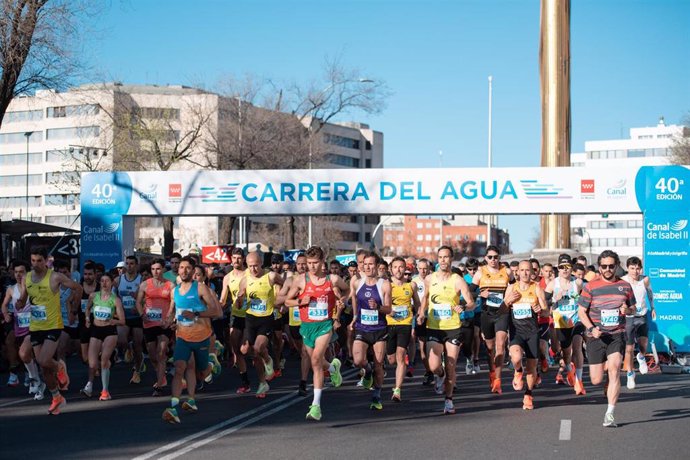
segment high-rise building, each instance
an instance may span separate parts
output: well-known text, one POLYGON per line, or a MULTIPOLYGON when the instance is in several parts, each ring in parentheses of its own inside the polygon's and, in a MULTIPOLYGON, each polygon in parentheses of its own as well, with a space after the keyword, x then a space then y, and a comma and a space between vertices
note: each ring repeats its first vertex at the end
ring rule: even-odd
MULTIPOLYGON (((247 128, 248 132, 238 133, 245 145, 236 146, 238 157, 263 139, 251 138, 252 134, 268 132, 280 123, 266 123, 268 119, 290 120, 284 133, 285 139, 300 130, 290 131, 297 122, 292 115, 264 110, 238 100, 196 88, 174 85, 126 85, 119 83, 81 85, 64 92, 40 90, 34 96, 18 97, 11 102, 0 129, 0 219, 20 218, 80 229, 79 172, 117 170, 161 170, 228 169, 253 168, 252 160, 239 166, 240 159, 228 160, 221 155, 221 142, 227 139, 229 130, 247 128), (265 123, 251 133, 247 124, 251 113, 265 123)), ((316 131, 317 154, 312 164, 313 168, 383 168, 383 134, 362 123, 323 123, 316 131)), ((218 217, 184 217, 175 220, 175 248, 185 250, 192 246, 217 243, 219 238, 218 217)), ((378 217, 352 216, 334 223, 339 239, 333 242, 334 249, 345 251, 368 245, 378 217)), ((148 248, 157 244, 162 236, 160 219, 151 218, 137 225, 137 247, 148 248)), ((278 219, 257 218, 256 222, 277 226, 278 219)))
MULTIPOLYGON (((670 148, 676 136, 689 136, 688 129, 677 125, 666 125, 662 117, 656 126, 635 128, 630 129, 629 138, 624 139, 585 141, 585 152, 571 154, 571 165, 584 167, 626 165, 652 166, 669 164, 670 148)), ((595 256, 606 249, 615 250, 621 257, 638 256, 642 255, 643 233, 643 216, 640 212, 632 214, 601 214, 573 215, 571 219, 571 230, 573 247, 581 252, 595 256)), ((623 191, 626 184, 608 184, 606 193, 613 196, 623 191)), ((604 186, 604 184, 594 184, 594 186, 604 186)))

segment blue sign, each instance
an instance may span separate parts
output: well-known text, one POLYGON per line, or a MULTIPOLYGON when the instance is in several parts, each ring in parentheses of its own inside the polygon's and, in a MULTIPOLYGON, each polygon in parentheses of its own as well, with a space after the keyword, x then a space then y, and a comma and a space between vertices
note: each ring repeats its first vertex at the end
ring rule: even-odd
POLYGON ((336 255, 335 259, 343 265, 346 266, 349 262, 354 261, 356 261, 356 253, 351 253, 353 254, 336 255))

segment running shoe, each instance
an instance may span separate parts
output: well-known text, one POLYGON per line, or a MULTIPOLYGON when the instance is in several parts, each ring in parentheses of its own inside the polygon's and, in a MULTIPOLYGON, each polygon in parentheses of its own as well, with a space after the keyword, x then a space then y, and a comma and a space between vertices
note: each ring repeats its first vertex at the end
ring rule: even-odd
POLYGON ((18 376, 14 373, 10 373, 7 383, 7 386, 13 387, 17 387, 18 386, 20 382, 18 376))
POLYGON ((214 376, 216 376, 220 375, 222 369, 220 361, 218 359, 216 354, 210 353, 209 356, 209 361, 212 365, 212 372, 214 376))
POLYGON ((425 372, 422 382, 422 385, 427 386, 433 384, 434 380, 434 374, 430 372, 425 372))
POLYGON ((102 390, 99 397, 99 401, 107 401, 112 399, 111 395, 110 394, 107 390, 102 390))
POLYGON ((645 356, 640 353, 638 353, 636 357, 637 361, 638 361, 639 369, 640 373, 644 375, 648 373, 648 367, 645 356))
POLYGON ((307 396, 308 392, 307 391, 306 383, 302 383, 302 381, 299 385, 298 391, 298 395, 301 396, 307 396))
POLYGON ((330 380, 333 387, 337 387, 341 386, 342 382, 342 376, 340 371, 341 369, 341 362, 338 358, 334 358, 331 363, 333 365, 334 369, 330 376, 330 380))
POLYGON ((67 391, 70 381, 69 376, 67 373, 65 362, 62 360, 58 360, 58 365, 57 378, 60 391, 67 391))
POLYGON ((48 410, 48 413, 52 415, 56 415, 60 414, 60 407, 66 405, 66 401, 64 397, 60 394, 58 394, 58 395, 52 398, 52 401, 50 406, 48 410))
POLYGON ((393 392, 391 399, 394 402, 398 402, 398 403, 402 401, 401 396, 401 389, 399 388, 395 388, 394 387, 393 392))
POLYGON ((29 394, 35 394, 38 390, 38 388, 40 384, 39 382, 33 379, 30 379, 29 386, 29 391, 28 389, 29 394))
POLYGON ((272 357, 271 359, 270 356, 268 362, 265 362, 265 376, 267 381, 273 380, 274 376, 274 370, 272 357))
POLYGON ((570 368, 570 372, 569 370, 566 374, 566 382, 569 386, 573 387, 575 383, 576 377, 575 369, 574 364, 571 363, 570 368))
POLYGON ((24 381, 24 385, 25 387, 29 387, 30 384, 32 379, 29 377, 28 373, 25 373, 24 381))
POLYGON ((176 408, 166 408, 162 415, 162 419, 167 422, 173 424, 177 424, 181 423, 176 408))
POLYGON ((266 395, 270 388, 267 382, 260 382, 256 392, 256 397, 262 399, 266 397, 266 395))
POLYGON ((361 377, 359 381, 356 384, 357 387, 363 387, 364 385, 364 377, 361 377))
POLYGON ((368 390, 372 388, 373 384, 373 372, 368 375, 367 377, 366 373, 362 381, 362 386, 366 389, 368 390))
POLYGON ((321 408, 320 410, 320 405, 313 404, 311 405, 310 405, 308 413, 306 415, 306 419, 309 420, 320 421, 322 417, 321 408))
POLYGON ((495 378, 491 386, 491 392, 500 395, 502 394, 501 379, 499 378, 495 378))
POLYGON ((282 369, 278 368, 280 369, 275 369, 273 375, 273 379, 280 377, 282 377, 282 369))
POLYGON ((194 399, 187 399, 182 405, 182 409, 188 412, 194 413, 198 411, 198 408, 194 399))
POLYGON ((473 364, 472 375, 475 375, 481 371, 480 363, 476 362, 473 364))
POLYGON ((212 384, 213 382, 213 372, 211 372, 204 378, 204 382, 207 384, 212 384))
POLYGON ((634 371, 632 372, 627 372, 627 383, 626 385, 629 390, 634 390, 636 386, 635 379, 635 375, 634 371))
POLYGON ((533 402, 533 397, 530 395, 524 395, 523 400, 523 410, 532 410, 534 409, 533 402))
POLYGON ((144 359, 146 356, 143 357, 142 362, 138 370, 140 374, 142 374, 146 372, 147 368, 145 361, 145 359, 144 359))
POLYGON ((163 392, 161 388, 157 387, 154 387, 152 394, 153 397, 158 397, 163 396, 163 392))
POLYGON ((285 358, 281 358, 279 363, 279 367, 282 371, 285 368, 286 360, 285 358))
POLYGON ((127 363, 131 363, 133 360, 133 354, 132 350, 128 347, 124 355, 124 362, 127 363))
POLYGON ((555 379, 555 383, 558 385, 565 385, 565 381, 561 373, 557 373, 555 379))
POLYGON ((374 397, 373 397, 370 405, 370 409, 373 410, 382 410, 383 408, 382 402, 380 398, 374 397))
POLYGON ((614 427, 614 428, 618 426, 615 421, 613 413, 606 413, 605 416, 603 424, 604 427, 614 427))
POLYGON ((518 371, 514 372, 514 377, 512 383, 512 385, 515 391, 520 391, 522 390, 524 386, 523 381, 523 372, 516 372, 518 371))
POLYGON ((472 361, 468 359, 466 362, 466 366, 465 369, 466 375, 471 375, 474 368, 472 361))
POLYGON ((43 400, 44 398, 44 393, 46 389, 46 385, 44 382, 40 382, 37 386, 34 396, 34 400, 43 400))
POLYGON ((80 393, 84 395, 88 398, 91 398, 93 393, 92 383, 91 382, 87 382, 85 386, 80 391, 80 393))
POLYGON ((133 373, 131 378, 129 382, 131 384, 137 384, 141 383, 141 377, 139 372, 135 370, 133 373))
POLYGON ((412 365, 408 365, 407 368, 406 375, 408 378, 412 378, 414 375, 414 368, 412 365))
POLYGON ((444 389, 445 375, 443 376, 439 376, 435 374, 434 375, 434 389, 435 393, 439 395, 444 394, 444 389))
POLYGON ((241 384, 236 391, 237 394, 246 394, 251 392, 251 390, 249 384, 241 384))
POLYGON ((576 395, 583 395, 587 394, 585 389, 582 381, 576 378, 574 384, 574 390, 576 395))
POLYGON ((453 402, 451 399, 445 399, 444 406, 444 415, 451 415, 456 413, 453 402))
POLYGON ((549 365, 547 360, 545 357, 541 357, 539 361, 540 361, 541 371, 543 373, 547 373, 549 369, 549 365))

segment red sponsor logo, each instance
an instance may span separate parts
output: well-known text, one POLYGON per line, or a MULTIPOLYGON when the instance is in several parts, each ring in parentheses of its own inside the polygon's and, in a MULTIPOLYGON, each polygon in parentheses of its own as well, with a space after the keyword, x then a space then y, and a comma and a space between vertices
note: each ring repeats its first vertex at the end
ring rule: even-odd
POLYGON ((581 182, 581 194, 587 194, 591 195, 595 193, 595 181, 592 179, 582 179, 581 182))
POLYGON ((168 193, 170 198, 181 198, 182 191, 182 187, 180 183, 176 184, 169 184, 169 186, 168 193))
POLYGON ((231 263, 231 252, 234 246, 228 245, 217 245, 215 246, 204 246, 201 248, 202 256, 202 263, 210 264, 213 263, 231 263))

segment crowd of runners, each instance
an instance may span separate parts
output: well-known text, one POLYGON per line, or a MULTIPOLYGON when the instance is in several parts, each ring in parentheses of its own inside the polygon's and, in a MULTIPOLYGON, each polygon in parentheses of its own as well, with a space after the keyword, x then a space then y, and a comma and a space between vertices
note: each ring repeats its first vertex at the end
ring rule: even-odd
POLYGON ((7 287, 2 302, 3 339, 0 343, 10 366, 7 386, 25 385, 36 400, 51 396, 48 414, 59 414, 70 386, 86 397, 109 401, 111 367, 122 362, 132 366, 131 385, 152 385, 152 396, 171 396, 161 418, 179 424, 181 411, 197 412, 196 393, 218 376, 223 365, 240 376, 236 393, 266 397, 272 380, 281 377, 288 357, 296 355, 300 373, 299 395, 314 394, 305 418, 322 419, 322 393, 327 379, 334 388, 342 385, 342 367, 359 367, 361 378, 357 384, 367 390, 370 410, 381 410, 385 400, 403 401, 403 388, 417 372, 423 372, 422 382, 443 399, 443 414, 455 414, 454 395, 461 374, 472 375, 488 369, 487 391, 500 396, 506 388, 523 393, 522 409, 538 408, 538 388, 546 383, 572 386, 573 397, 583 397, 587 391, 582 371, 587 362, 591 385, 602 385, 609 402, 602 426, 615 427, 614 410, 619 396, 622 368, 628 389, 635 389, 635 369, 647 374, 648 321, 655 318, 651 288, 639 258, 630 257, 623 268, 616 252, 603 251, 593 266, 583 256, 560 255, 556 264, 541 264, 537 259, 503 262, 497 247, 489 246, 482 261, 471 258, 456 267, 452 247, 441 246, 432 260, 397 257, 387 262, 374 252, 360 250, 347 266, 326 259, 322 248, 312 246, 288 262, 277 254, 265 265, 263 254, 233 249, 228 267, 202 265, 196 257, 174 254, 168 262, 160 258, 142 267, 132 255, 110 270, 96 261, 87 261, 76 282, 67 265, 56 260, 49 268, 46 248, 33 247, 29 261, 13 261, 10 269, 15 281, 7 287), (89 371, 86 382, 70 382, 65 358, 76 353, 89 371), (384 389, 385 369, 394 374, 394 386, 384 389))

